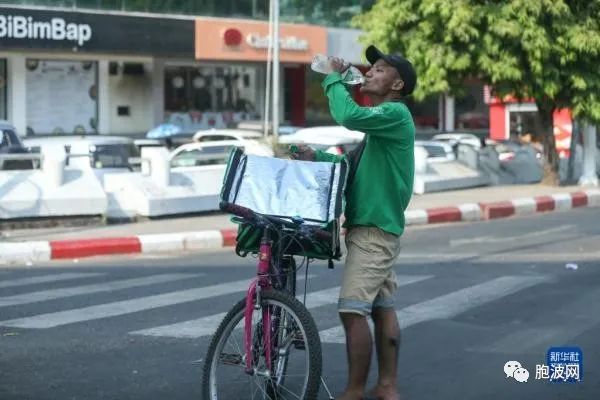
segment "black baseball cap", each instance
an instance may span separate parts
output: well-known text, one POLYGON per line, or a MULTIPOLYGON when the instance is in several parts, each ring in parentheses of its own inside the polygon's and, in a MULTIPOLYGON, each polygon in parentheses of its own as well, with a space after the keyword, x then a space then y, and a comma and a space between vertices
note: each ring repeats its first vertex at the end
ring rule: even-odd
POLYGON ((412 63, 402 56, 398 54, 385 54, 378 49, 373 44, 366 48, 365 54, 366 58, 370 64, 374 64, 377 60, 382 59, 388 64, 396 68, 401 78, 404 82, 404 86, 400 93, 404 96, 410 95, 414 90, 417 80, 417 76, 412 63))

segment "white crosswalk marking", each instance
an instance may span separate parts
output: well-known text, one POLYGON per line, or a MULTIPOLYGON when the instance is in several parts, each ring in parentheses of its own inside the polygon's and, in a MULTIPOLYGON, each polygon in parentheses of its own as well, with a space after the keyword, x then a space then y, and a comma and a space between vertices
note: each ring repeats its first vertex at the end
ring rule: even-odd
POLYGON ((18 305, 57 299, 79 295, 111 291, 168 282, 196 276, 205 275, 203 274, 162 274, 139 278, 112 281, 74 287, 56 289, 27 293, 6 297, 0 297, 0 307, 18 305))
MULTIPOLYGON (((200 300, 244 291, 248 288, 249 280, 245 279, 237 281, 224 283, 211 286, 172 292, 156 295, 86 307, 10 320, 0 321, 0 326, 41 329, 48 328, 97 319, 128 314, 140 311, 200 300)), ((299 281, 304 277, 298 277, 299 281)))
MULTIPOLYGON (((421 322, 444 318, 451 318, 473 308, 506 296, 548 280, 548 278, 540 276, 504 276, 441 296, 403 308, 396 313, 402 329, 421 322)), ((320 332, 322 342, 331 343, 345 343, 345 336, 342 326, 337 326, 320 332)))
MULTIPOLYGON (((195 338, 213 335, 218 326, 225 316, 225 312, 197 319, 143 330, 131 332, 133 334, 152 336, 160 336, 186 338, 195 338)), ((307 308, 330 304, 337 302, 339 287, 331 288, 307 294, 307 308)), ((301 301, 303 296, 298 296, 301 301)))
POLYGON ((33 284, 54 282, 81 278, 92 277, 104 275, 103 273, 63 273, 61 274, 56 274, 40 276, 3 281, 0 282, 0 288, 29 285, 33 284))
MULTIPOLYGON (((136 331, 129 333, 139 335, 168 337, 189 338, 195 338, 213 335, 216 329, 227 313, 219 313, 217 314, 193 320, 136 331)), ((336 304, 338 300, 339 290, 339 286, 314 292, 309 292, 306 297, 306 307, 309 309, 331 304, 336 304)), ((430 275, 399 275, 397 278, 398 286, 404 286, 434 277, 430 275)), ((303 301, 303 295, 298 295, 298 300, 303 301)))
POLYGON ((172 292, 122 301, 58 312, 44 314, 0 322, 0 326, 6 326, 24 328, 48 328, 85 321, 121 315, 198 300, 243 291, 248 287, 248 279, 229 282, 211 286, 172 292))

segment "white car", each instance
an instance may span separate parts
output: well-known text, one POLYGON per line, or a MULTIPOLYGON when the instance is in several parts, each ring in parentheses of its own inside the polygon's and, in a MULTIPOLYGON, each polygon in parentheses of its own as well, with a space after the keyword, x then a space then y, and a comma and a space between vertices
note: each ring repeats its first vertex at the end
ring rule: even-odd
POLYGON ((415 140, 415 148, 419 147, 425 150, 427 154, 427 162, 441 162, 454 161, 456 157, 451 145, 442 142, 432 141, 425 141, 415 140))
POLYGON ((78 165, 89 164, 90 167, 98 170, 103 169, 132 170, 130 159, 140 157, 139 151, 131 138, 115 136, 101 135, 68 135, 64 136, 30 137, 23 139, 24 146, 30 149, 34 152, 38 152, 45 148, 49 148, 62 145, 67 155, 66 165, 78 165))
MULTIPOLYGON (((241 130, 246 130, 257 131, 264 132, 264 121, 243 121, 238 124, 237 128, 241 130)), ((285 125, 279 125, 278 134, 279 136, 283 136, 293 134, 298 130, 303 128, 299 126, 289 125, 283 124, 285 125)), ((271 125, 269 122, 268 127, 268 131, 271 132, 271 125)))
POLYGON ((237 129, 212 129, 210 130, 203 130, 196 132, 193 137, 194 142, 203 143, 209 142, 232 141, 236 141, 239 147, 244 147, 247 154, 252 154, 262 156, 272 157, 274 153, 271 147, 266 143, 262 141, 263 137, 262 133, 257 131, 237 129))
POLYGON ((341 126, 321 126, 317 127, 305 128, 300 129, 293 133, 288 135, 282 136, 278 139, 280 144, 305 144, 316 149, 324 150, 330 153, 337 154, 344 154, 358 146, 364 136, 364 132, 354 131, 350 130, 341 126))
POLYGON ((222 140, 222 141, 190 143, 182 145, 178 147, 170 153, 170 164, 171 168, 181 168, 216 165, 225 165, 228 161, 231 150, 237 147, 246 148, 239 141, 231 140, 222 140))
POLYGON ((430 139, 434 141, 444 142, 449 144, 453 146, 460 144, 466 144, 472 146, 478 150, 481 146, 481 139, 476 135, 469 133, 446 133, 442 134, 436 134, 430 139))

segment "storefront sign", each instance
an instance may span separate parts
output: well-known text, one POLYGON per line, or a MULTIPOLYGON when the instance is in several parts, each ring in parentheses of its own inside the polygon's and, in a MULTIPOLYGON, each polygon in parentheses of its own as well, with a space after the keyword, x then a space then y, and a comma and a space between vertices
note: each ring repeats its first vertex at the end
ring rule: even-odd
POLYGON ((78 46, 82 46, 85 42, 89 41, 92 36, 92 28, 87 24, 82 24, 68 23, 62 18, 53 18, 47 21, 37 21, 32 18, 19 15, 0 15, 0 38, 30 39, 49 40, 59 41, 66 40, 76 42, 78 46))
POLYGON ((91 12, 69 11, 60 11, 4 7, 0 6, 0 48, 59 50, 83 52, 121 53, 135 55, 166 55, 192 57, 194 49, 194 19, 173 19, 124 15, 107 15, 91 12))
MULTIPOLYGON (((240 20, 213 18, 196 18, 196 58, 201 60, 252 61, 265 61, 270 41, 268 24, 262 21, 240 20)), ((314 54, 327 52, 327 30, 323 27, 307 25, 287 24, 280 24, 280 61, 285 62, 291 62, 310 63, 314 54)))
MULTIPOLYGON (((300 39, 296 37, 293 36, 289 37, 281 38, 279 42, 281 50, 302 51, 307 51, 309 48, 307 40, 300 39)), ((270 41, 269 36, 262 36, 259 34, 252 33, 247 36, 246 41, 248 45, 254 48, 261 49, 268 49, 270 41)))

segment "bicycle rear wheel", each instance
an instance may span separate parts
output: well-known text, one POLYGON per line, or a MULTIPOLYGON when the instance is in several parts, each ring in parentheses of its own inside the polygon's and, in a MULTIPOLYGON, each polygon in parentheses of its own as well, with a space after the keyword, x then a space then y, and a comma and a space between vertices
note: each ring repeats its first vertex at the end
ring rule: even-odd
POLYGON ((212 339, 208 349, 203 370, 203 400, 260 399, 274 400, 293 399, 311 400, 317 398, 319 389, 322 366, 322 357, 320 341, 315 323, 306 308, 296 299, 284 293, 273 291, 261 292, 261 309, 254 311, 252 319, 253 339, 252 349, 253 355, 253 374, 247 374, 243 337, 245 299, 238 302, 224 318, 212 339), (263 309, 269 307, 271 319, 272 343, 271 349, 265 349, 265 342, 263 338, 263 309), (268 350, 271 354, 271 368, 266 368, 265 355, 268 350))

